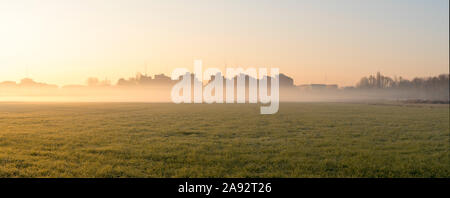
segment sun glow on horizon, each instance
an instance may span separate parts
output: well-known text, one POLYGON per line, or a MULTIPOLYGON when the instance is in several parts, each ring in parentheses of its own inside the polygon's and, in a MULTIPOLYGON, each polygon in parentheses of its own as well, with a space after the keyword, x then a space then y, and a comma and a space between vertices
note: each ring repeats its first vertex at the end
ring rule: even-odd
POLYGON ((88 77, 106 78, 114 83, 120 78, 134 77, 137 72, 152 74, 170 74, 174 68, 181 67, 191 68, 194 60, 202 59, 206 67, 279 67, 281 72, 294 78, 296 84, 321 83, 338 84, 342 86, 353 85, 362 77, 379 71, 389 76, 401 76, 405 78, 432 76, 449 72, 449 19, 449 2, 445 0, 428 1, 424 0, 404 1, 329 1, 325 2, 309 1, 193 1, 187 2, 179 0, 162 1, 124 0, 64 1, 51 0, 37 1, 32 0, 16 1, 5 0, 0 2, 0 81, 16 81, 28 77, 40 82, 59 85, 84 84, 88 77))

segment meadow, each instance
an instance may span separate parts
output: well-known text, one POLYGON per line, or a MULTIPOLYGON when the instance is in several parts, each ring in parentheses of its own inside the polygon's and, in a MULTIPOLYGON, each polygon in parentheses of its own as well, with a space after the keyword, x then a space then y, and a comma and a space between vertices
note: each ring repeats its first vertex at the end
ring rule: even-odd
POLYGON ((259 115, 259 105, 239 104, 201 104, 127 103, 12 103, 2 102, 0 106, 0 177, 275 177, 450 177, 449 138, 449 105, 382 103, 378 104, 360 103, 281 103, 279 113, 272 115, 259 115))

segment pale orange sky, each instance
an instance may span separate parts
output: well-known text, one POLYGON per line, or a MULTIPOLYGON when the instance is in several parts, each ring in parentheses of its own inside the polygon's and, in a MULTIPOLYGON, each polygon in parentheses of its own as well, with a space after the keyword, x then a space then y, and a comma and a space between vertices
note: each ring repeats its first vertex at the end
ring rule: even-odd
POLYGON ((224 68, 225 63, 228 67, 279 67, 281 72, 294 78, 295 84, 318 83, 336 83, 342 86, 353 85, 362 77, 379 71, 390 76, 402 76, 407 78, 437 75, 449 72, 449 0, 383 0, 359 1, 353 0, 333 1, 294 1, 289 0, 275 1, 263 0, 193 1, 95 0, 91 1, 45 0, 40 1, 26 0, 1 0, 0 5, 0 81, 17 81, 27 76, 38 81, 61 85, 72 84, 83 84, 88 77, 108 78, 114 83, 121 77, 132 77, 138 72, 145 72, 146 64, 148 74, 164 73, 170 75, 175 67, 186 67, 192 70, 194 59, 202 59, 205 67, 224 68))

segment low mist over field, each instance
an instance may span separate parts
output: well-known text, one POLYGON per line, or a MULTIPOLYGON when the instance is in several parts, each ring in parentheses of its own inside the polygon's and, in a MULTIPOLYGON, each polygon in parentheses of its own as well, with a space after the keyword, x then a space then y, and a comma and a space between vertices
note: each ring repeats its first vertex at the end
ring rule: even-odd
MULTIPOLYGON (((135 78, 121 79, 114 84, 107 80, 99 80, 96 78, 90 78, 86 81, 86 85, 71 85, 59 86, 36 82, 28 78, 22 80, 18 83, 10 81, 0 82, 0 101, 57 101, 102 102, 170 102, 170 92, 172 88, 178 81, 169 79, 171 78, 162 74, 153 77, 141 74, 138 74, 135 78)), ((279 75, 280 83, 280 100, 293 102, 298 101, 355 101, 386 100, 427 102, 448 103, 449 99, 449 74, 443 74, 435 77, 417 78, 411 80, 400 78, 391 78, 379 74, 363 78, 354 86, 339 87, 337 84, 310 84, 296 85, 291 77, 281 74, 279 75)), ((246 76, 246 95, 248 98, 248 76, 246 76)), ((204 86, 210 82, 203 82, 204 86)))

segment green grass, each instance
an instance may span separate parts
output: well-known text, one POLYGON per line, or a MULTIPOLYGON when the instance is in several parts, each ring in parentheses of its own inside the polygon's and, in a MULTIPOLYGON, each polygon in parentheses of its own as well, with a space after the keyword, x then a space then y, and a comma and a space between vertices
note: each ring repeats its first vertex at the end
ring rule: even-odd
POLYGON ((118 103, 0 103, 0 177, 450 177, 449 142, 449 105, 386 105, 331 103, 281 103, 279 112, 274 115, 259 115, 259 105, 194 105, 118 103))

